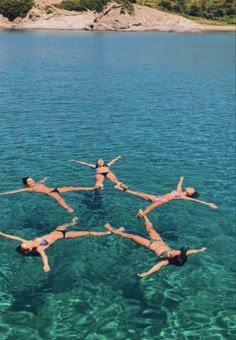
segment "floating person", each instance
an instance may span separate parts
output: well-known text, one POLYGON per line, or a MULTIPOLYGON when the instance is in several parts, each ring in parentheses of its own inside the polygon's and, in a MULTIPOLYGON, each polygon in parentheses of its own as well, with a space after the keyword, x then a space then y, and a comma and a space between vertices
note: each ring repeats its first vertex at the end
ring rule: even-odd
POLYGON ((145 277, 155 272, 168 265, 182 266, 187 260, 188 256, 201 252, 205 252, 206 248, 202 248, 194 250, 189 250, 185 247, 183 247, 178 250, 172 249, 164 242, 159 234, 154 230, 153 225, 143 211, 139 209, 139 213, 144 219, 145 223, 145 227, 150 237, 150 240, 146 238, 142 237, 138 235, 126 233, 124 232, 124 228, 113 229, 109 223, 105 224, 105 228, 109 231, 124 238, 129 239, 139 244, 152 251, 159 257, 161 261, 159 262, 146 272, 137 275, 141 277, 145 277))
POLYGON ((84 162, 77 160, 72 160, 70 161, 78 163, 84 165, 85 165, 94 169, 96 169, 95 180, 96 178, 95 189, 102 190, 104 187, 103 183, 105 178, 109 179, 111 181, 116 184, 115 188, 123 190, 127 190, 128 188, 126 185, 119 181, 114 173, 110 171, 109 167, 120 158, 122 157, 120 156, 119 156, 107 163, 105 163, 103 159, 97 159, 96 164, 92 164, 84 162))
POLYGON ((12 191, 8 191, 6 192, 0 193, 0 196, 3 195, 13 194, 21 192, 33 192, 42 193, 47 195, 53 198, 64 208, 71 214, 74 210, 70 207, 68 206, 64 200, 60 195, 61 193, 75 191, 95 190, 94 189, 93 187, 66 187, 54 188, 48 187, 44 184, 42 183, 46 182, 47 178, 47 177, 38 182, 36 182, 30 177, 24 177, 26 178, 22 178, 23 184, 27 186, 27 188, 24 188, 12 191))
POLYGON ((49 272, 50 268, 45 250, 48 248, 58 240, 61 239, 73 238, 77 238, 85 236, 104 236, 112 233, 108 231, 103 232, 87 231, 66 231, 67 228, 76 224, 79 217, 74 217, 71 223, 67 223, 59 226, 53 231, 50 233, 40 237, 38 237, 32 240, 28 240, 12 235, 6 234, 0 231, 0 236, 13 240, 18 241, 21 243, 16 249, 17 252, 24 256, 41 256, 43 264, 43 268, 44 272, 49 272))
MULTIPOLYGON (((148 213, 158 206, 165 204, 173 200, 183 199, 195 202, 206 205, 214 209, 218 208, 217 207, 214 203, 210 203, 206 202, 196 199, 197 196, 198 198, 198 194, 194 188, 188 187, 183 190, 182 191, 182 186, 184 178, 185 177, 181 177, 176 190, 171 191, 171 192, 161 196, 158 196, 141 192, 135 191, 133 191, 129 189, 125 190, 119 187, 115 187, 119 190, 121 190, 144 199, 152 202, 144 211, 145 216, 148 213)), ((137 212, 137 217, 143 217, 138 214, 137 212)))

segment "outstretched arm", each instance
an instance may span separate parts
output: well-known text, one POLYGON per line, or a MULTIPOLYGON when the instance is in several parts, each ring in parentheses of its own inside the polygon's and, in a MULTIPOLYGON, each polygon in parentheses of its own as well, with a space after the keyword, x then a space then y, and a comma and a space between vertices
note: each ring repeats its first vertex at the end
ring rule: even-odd
POLYGON ((169 263, 169 261, 167 260, 163 260, 165 261, 162 261, 152 267, 149 271, 148 271, 137 275, 140 277, 144 277, 148 276, 153 273, 159 270, 163 267, 168 265, 169 263))
POLYGON ((39 248, 38 246, 37 251, 41 256, 43 264, 43 268, 44 272, 49 272, 50 270, 49 264, 48 262, 48 258, 44 250, 40 247, 39 248))
POLYGON ((43 178, 43 179, 38 182, 37 183, 37 184, 41 184, 46 182, 48 178, 46 177, 43 178))
POLYGON ((80 161, 76 160, 69 160, 72 162, 78 163, 84 165, 88 166, 89 167, 94 168, 97 166, 94 164, 92 164, 80 161))
POLYGON ((204 247, 196 250, 188 250, 186 253, 187 257, 188 256, 199 253, 199 252, 203 252, 207 250, 208 249, 204 247))
POLYGON ((118 156, 114 159, 112 160, 108 163, 107 164, 109 167, 115 162, 122 157, 120 155, 118 156))
POLYGON ((210 203, 206 202, 200 200, 185 196, 183 196, 178 199, 183 199, 199 203, 205 205, 206 205, 214 209, 217 209, 217 207, 214 203, 210 203))
POLYGON ((27 188, 24 188, 16 190, 12 191, 9 191, 1 193, 0 194, 1 195, 15 194, 16 193, 29 191, 31 189, 27 188))
POLYGON ((177 191, 180 193, 182 193, 182 186, 184 178, 183 176, 181 177, 180 178, 179 182, 177 186, 177 191))
POLYGON ((7 234, 0 232, 0 236, 14 240, 22 242, 26 242, 26 240, 19 237, 13 235, 7 234))

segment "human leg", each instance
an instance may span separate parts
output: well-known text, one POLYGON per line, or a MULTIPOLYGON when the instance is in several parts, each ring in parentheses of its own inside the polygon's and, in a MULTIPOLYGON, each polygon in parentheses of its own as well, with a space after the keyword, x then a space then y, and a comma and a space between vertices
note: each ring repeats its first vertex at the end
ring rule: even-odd
POLYGON ((70 213, 72 213, 74 210, 68 206, 64 200, 59 194, 55 192, 51 192, 50 194, 49 192, 49 196, 53 198, 65 209, 70 213))
POLYGON ((87 191, 94 190, 94 187, 61 187, 57 189, 61 192, 60 193, 66 192, 79 191, 87 191))
POLYGON ((106 179, 107 178, 111 181, 116 184, 115 188, 117 189, 126 191, 128 188, 128 186, 127 186, 118 180, 115 174, 111 172, 110 172, 106 175, 106 179))
POLYGON ((145 215, 143 210, 141 209, 139 209, 138 213, 140 217, 143 217, 145 224, 146 231, 147 231, 151 239, 156 239, 161 240, 161 237, 159 233, 154 229, 153 225, 147 216, 145 215))
POLYGON ((125 190, 118 186, 117 185, 116 189, 127 192, 128 193, 144 199, 147 200, 151 201, 152 203, 155 200, 156 196, 151 194, 144 193, 136 191, 128 190, 130 189, 125 190))
POLYGON ((93 188, 102 190, 104 187, 103 183, 105 178, 102 174, 96 174, 95 177, 96 180, 95 187, 93 188))
POLYGON ((102 232, 88 231, 69 231, 67 232, 66 233, 65 238, 77 238, 85 236, 104 236, 109 235, 112 233, 109 231, 102 232))
POLYGON ((106 178, 107 178, 111 181, 116 184, 120 183, 116 176, 113 172, 109 172, 108 174, 107 172, 106 178))
POLYGON ((110 224, 108 223, 106 223, 105 226, 105 228, 111 232, 124 238, 130 239, 135 242, 147 248, 149 248, 150 241, 149 240, 137 235, 133 234, 125 233, 123 232, 124 228, 120 229, 122 228, 116 229, 112 228, 110 224))

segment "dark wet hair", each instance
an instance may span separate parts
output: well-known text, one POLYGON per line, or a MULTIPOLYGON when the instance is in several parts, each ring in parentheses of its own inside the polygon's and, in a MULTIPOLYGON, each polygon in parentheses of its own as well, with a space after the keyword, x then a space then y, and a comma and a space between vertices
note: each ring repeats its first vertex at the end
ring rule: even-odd
POLYGON ((36 256, 40 256, 41 255, 37 252, 36 248, 32 248, 32 250, 28 251, 30 250, 25 249, 20 246, 19 245, 16 249, 16 251, 20 254, 24 256, 28 256, 32 257, 36 256))
POLYGON ((196 190, 191 196, 193 198, 198 198, 200 195, 196 190))
POLYGON ((23 179, 22 177, 23 184, 26 185, 27 185, 27 180, 31 177, 24 177, 23 179))
MULTIPOLYGON (((197 198, 201 195, 196 191, 191 195, 186 195, 189 197, 193 198, 197 198)), ((185 190, 186 190, 186 189, 185 188, 185 190)))
POLYGON ((184 247, 181 247, 180 249, 181 253, 178 255, 172 258, 168 258, 169 264, 172 265, 179 266, 183 266, 186 261, 187 261, 187 257, 186 253, 188 249, 189 248, 184 247))

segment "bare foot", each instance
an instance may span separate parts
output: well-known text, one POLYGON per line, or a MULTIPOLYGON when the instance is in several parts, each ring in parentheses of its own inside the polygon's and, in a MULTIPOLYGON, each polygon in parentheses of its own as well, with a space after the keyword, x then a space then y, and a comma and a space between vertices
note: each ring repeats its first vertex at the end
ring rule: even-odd
POLYGON ((122 232, 126 229, 123 227, 119 227, 121 228, 115 229, 114 228, 112 232, 117 235, 122 235, 122 232))
POLYGON ((139 209, 137 215, 136 213, 136 217, 144 217, 145 214, 144 213, 142 209, 139 209))
POLYGON ((127 186, 121 182, 120 182, 114 187, 119 190, 124 191, 128 190, 128 186, 127 186))
POLYGON ((68 213, 73 213, 75 211, 71 208, 69 208, 67 209, 68 213))
POLYGON ((75 224, 76 224, 79 217, 75 216, 72 220, 72 223, 75 224))
POLYGON ((106 223, 104 226, 106 229, 112 232, 113 232, 114 229, 113 229, 109 223, 106 223))
POLYGON ((122 183, 120 183, 120 186, 124 191, 128 190, 128 186, 122 183))
POLYGON ((104 226, 106 229, 115 234, 120 234, 126 229, 123 227, 121 227, 117 229, 112 228, 110 224, 108 223, 107 222, 104 226))
POLYGON ((124 189, 120 187, 120 184, 118 182, 117 186, 116 184, 114 188, 121 191, 124 191, 124 189))

